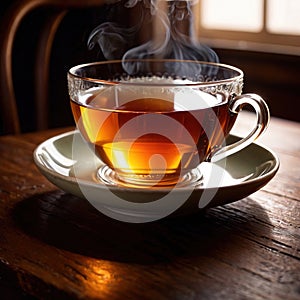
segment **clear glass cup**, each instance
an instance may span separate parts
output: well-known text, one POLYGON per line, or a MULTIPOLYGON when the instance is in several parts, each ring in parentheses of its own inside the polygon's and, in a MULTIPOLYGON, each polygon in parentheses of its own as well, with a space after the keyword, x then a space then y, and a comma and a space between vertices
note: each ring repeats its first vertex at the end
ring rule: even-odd
POLYGON ((107 183, 127 186, 152 187, 198 184, 202 179, 202 175, 198 167, 204 161, 217 161, 242 149, 252 143, 267 127, 269 120, 269 110, 264 100, 256 94, 242 94, 243 72, 237 68, 224 64, 195 61, 156 59, 134 59, 128 60, 98 62, 75 66, 68 71, 68 85, 72 111, 76 124, 84 139, 104 164, 98 171, 99 180, 107 183), (244 105, 251 105, 256 113, 256 126, 247 136, 232 144, 226 145, 226 138, 235 122, 237 115, 244 105))

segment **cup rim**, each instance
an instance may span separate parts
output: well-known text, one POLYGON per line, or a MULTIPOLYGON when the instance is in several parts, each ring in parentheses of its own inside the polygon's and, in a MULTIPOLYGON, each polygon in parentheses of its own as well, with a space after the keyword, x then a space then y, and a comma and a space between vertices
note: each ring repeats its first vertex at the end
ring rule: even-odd
POLYGON ((196 87, 211 86, 220 85, 241 80, 245 76, 242 70, 234 66, 228 64, 202 61, 192 60, 168 59, 121 59, 119 60, 112 60, 92 62, 81 64, 71 67, 68 71, 68 76, 79 79, 85 81, 96 83, 104 85, 137 86, 146 86, 171 87, 196 87), (170 83, 150 83, 134 82, 111 80, 98 79, 90 77, 82 76, 75 74, 76 70, 89 66, 104 65, 120 63, 126 62, 124 61, 129 62, 174 62, 195 63, 203 65, 207 65, 221 67, 228 70, 234 71, 238 73, 238 75, 229 78, 217 80, 207 81, 184 82, 184 79, 182 82, 170 83))

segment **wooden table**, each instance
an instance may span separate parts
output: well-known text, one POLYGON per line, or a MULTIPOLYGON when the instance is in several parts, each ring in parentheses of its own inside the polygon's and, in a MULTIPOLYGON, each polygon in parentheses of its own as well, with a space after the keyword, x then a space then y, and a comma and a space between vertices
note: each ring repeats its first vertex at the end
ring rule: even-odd
MULTIPOLYGON (((238 299, 300 299, 300 142, 300 124, 273 118, 267 131, 260 141, 275 151, 280 158, 281 166, 275 178, 259 191, 238 202, 208 210, 203 214, 145 224, 130 224, 114 221, 98 213, 88 202, 65 193, 48 182, 39 172, 33 163, 32 152, 39 143, 52 136, 69 129, 61 129, 22 135, 0 137, 0 263, 1 299, 31 299, 30 295, 42 299, 238 299)), ((251 116, 246 113, 235 130, 239 132, 246 126, 251 116)))

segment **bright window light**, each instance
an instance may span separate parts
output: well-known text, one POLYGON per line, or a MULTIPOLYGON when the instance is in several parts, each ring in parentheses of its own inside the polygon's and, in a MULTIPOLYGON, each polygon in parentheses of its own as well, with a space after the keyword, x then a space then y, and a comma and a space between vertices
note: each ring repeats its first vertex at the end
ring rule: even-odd
MULTIPOLYGON (((208 29, 231 30, 236 31, 259 32, 263 29, 263 6, 264 0, 202 0, 201 19, 202 26, 208 29)), ((277 0, 280 2, 284 2, 287 0, 277 0)), ((295 0, 299 2, 299 0, 295 0)))
POLYGON ((300 0, 267 0, 267 30, 272 33, 285 34, 300 35, 300 0))

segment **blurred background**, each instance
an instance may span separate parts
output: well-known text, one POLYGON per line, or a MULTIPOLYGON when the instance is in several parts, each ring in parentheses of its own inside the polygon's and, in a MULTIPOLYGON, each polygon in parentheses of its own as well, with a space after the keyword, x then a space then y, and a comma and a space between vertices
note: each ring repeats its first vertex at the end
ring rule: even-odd
MULTIPOLYGON (((240 68, 244 71, 245 75, 244 93, 254 92, 260 95, 267 101, 272 115, 300 122, 300 98, 299 94, 300 82, 300 0, 225 0, 199 0, 193 8, 193 30, 201 42, 209 46, 218 54, 220 62, 230 64, 240 68)), ((89 36, 95 27, 107 21, 116 22, 125 28, 136 18, 135 11, 126 7, 127 1, 110 1, 100 7, 72 9, 64 17, 58 28, 51 53, 49 97, 49 127, 60 127, 74 124, 71 113, 67 89, 66 75, 69 68, 77 64, 106 59, 98 46, 91 49, 87 46, 89 36)), ((35 120, 34 89, 35 82, 33 78, 37 41, 40 36, 42 25, 48 14, 55 8, 44 7, 35 9, 25 16, 18 29, 13 49, 13 77, 22 130, 24 132, 36 130, 35 120)), ((1 20, 6 15, 9 9, 16 1, 1 0, 0 4, 1 10, 1 20)), ((140 34, 139 40, 147 39, 140 34)))

